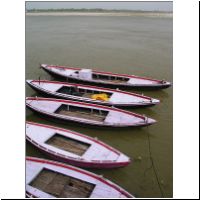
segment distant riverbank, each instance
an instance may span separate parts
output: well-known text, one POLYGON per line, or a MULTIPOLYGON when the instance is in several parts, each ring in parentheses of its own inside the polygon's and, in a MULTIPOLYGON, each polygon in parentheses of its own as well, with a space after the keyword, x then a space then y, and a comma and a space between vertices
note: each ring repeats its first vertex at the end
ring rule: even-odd
POLYGON ((53 9, 45 10, 41 9, 43 10, 30 10, 26 11, 26 15, 29 16, 137 16, 156 17, 173 17, 173 13, 171 12, 150 11, 140 11, 122 10, 110 10, 92 9, 57 9, 59 10, 53 9))
POLYGON ((111 12, 112 13, 106 12, 107 13, 103 12, 37 12, 33 13, 29 12, 31 13, 26 13, 27 16, 139 16, 156 17, 173 17, 173 14, 171 13, 157 13, 159 12, 153 13, 137 13, 119 12, 115 13, 111 12))

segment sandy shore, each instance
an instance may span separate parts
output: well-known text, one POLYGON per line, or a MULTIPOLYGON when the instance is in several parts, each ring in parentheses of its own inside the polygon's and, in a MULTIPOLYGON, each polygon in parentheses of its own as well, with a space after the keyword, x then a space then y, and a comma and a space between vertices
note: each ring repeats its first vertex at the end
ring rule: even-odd
POLYGON ((117 13, 111 12, 34 12, 30 12, 25 14, 27 15, 25 16, 138 16, 155 17, 173 17, 173 15, 172 13, 154 12, 115 12, 117 13))

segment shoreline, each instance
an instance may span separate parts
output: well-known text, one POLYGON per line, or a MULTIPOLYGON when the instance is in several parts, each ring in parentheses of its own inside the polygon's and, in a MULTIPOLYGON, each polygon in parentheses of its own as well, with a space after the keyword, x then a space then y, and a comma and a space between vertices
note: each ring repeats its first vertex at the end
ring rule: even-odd
POLYGON ((164 17, 171 18, 173 17, 173 13, 155 12, 26 12, 26 16, 135 16, 158 17, 164 17))

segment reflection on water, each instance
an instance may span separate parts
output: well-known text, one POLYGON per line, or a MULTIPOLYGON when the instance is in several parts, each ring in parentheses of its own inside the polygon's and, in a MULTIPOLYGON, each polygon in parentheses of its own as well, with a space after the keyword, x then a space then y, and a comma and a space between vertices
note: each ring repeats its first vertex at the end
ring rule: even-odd
MULTIPOLYGON (((54 79, 38 67, 40 63, 57 64, 64 65, 86 67, 90 67, 94 69, 145 76, 172 81, 172 19, 168 18, 150 18, 134 16, 130 17, 91 17, 69 16, 26 16, 26 79, 54 79)), ((172 174, 172 143, 172 87, 165 90, 128 90, 134 92, 142 93, 145 95, 160 99, 161 103, 156 106, 148 108, 125 108, 128 110, 142 114, 156 119, 158 122, 150 127, 138 128, 112 129, 98 129, 87 126, 78 126, 70 123, 62 124, 53 122, 38 116, 27 109, 27 120, 53 125, 77 131, 90 136, 98 138, 128 155, 132 159, 132 163, 128 166, 120 169, 99 170, 89 169, 98 174, 102 174, 107 178, 115 182, 137 197, 161 197, 161 195, 155 175, 151 165, 148 142, 148 133, 150 137, 152 155, 156 169, 161 185, 165 197, 172 197, 172 183, 173 179, 172 174)), ((42 157, 48 158, 27 142, 27 155, 42 157)), ((33 91, 30 87, 26 86, 26 96, 41 96, 33 91)))

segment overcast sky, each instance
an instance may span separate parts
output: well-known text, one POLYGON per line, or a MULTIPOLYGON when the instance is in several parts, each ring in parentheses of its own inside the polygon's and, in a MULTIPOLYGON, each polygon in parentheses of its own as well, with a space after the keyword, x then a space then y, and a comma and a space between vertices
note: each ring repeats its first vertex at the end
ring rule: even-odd
POLYGON ((172 11, 173 9, 173 3, 171 2, 26 2, 26 8, 29 9, 47 9, 52 8, 56 9, 63 8, 78 8, 76 9, 85 8, 93 8, 112 9, 123 9, 136 10, 155 11, 153 10, 162 11, 172 11))

